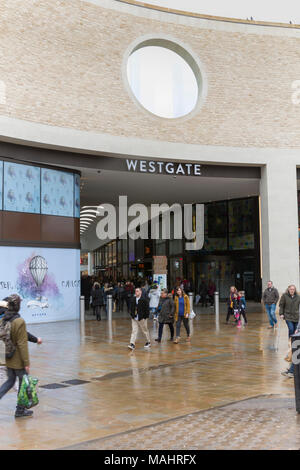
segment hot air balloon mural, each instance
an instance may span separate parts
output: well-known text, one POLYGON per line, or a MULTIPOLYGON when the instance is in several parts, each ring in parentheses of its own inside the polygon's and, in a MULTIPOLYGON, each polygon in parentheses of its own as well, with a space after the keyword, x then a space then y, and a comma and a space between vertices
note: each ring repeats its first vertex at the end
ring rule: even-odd
POLYGON ((50 272, 49 271, 48 263, 45 257, 33 252, 31 255, 18 265, 18 277, 16 283, 17 292, 22 298, 26 300, 27 307, 33 309, 39 308, 45 311, 46 308, 50 307, 50 302, 59 303, 62 299, 58 286, 56 282, 54 273, 50 272))
POLYGON ((32 180, 33 179, 33 175, 32 170, 31 168, 28 168, 26 172, 26 177, 28 180, 32 180))
POLYGON ((10 189, 7 194, 7 198, 11 203, 15 201, 16 200, 15 198, 14 191, 10 189))
POLYGON ((43 176, 43 180, 48 183, 49 182, 51 181, 50 175, 48 171, 45 171, 43 176))
POLYGON ((28 203, 31 204, 32 204, 33 200, 33 197, 31 193, 29 192, 27 192, 26 197, 27 198, 25 198, 28 203))
POLYGON ((66 179, 64 175, 62 174, 61 173, 60 179, 60 183, 63 185, 67 184, 66 183, 66 179))
POLYGON ((8 168, 8 172, 9 176, 13 178, 14 176, 15 178, 15 170, 13 166, 11 164, 8 168))
POLYGON ((47 272, 48 271, 48 267, 47 262, 44 257, 40 256, 36 256, 31 259, 29 266, 29 270, 38 288, 42 285, 47 272))
POLYGON ((50 199, 48 195, 46 194, 43 199, 43 201, 45 205, 49 205, 50 203, 50 199))
POLYGON ((60 202, 60 205, 64 208, 66 205, 66 201, 64 197, 62 196, 60 199, 59 204, 60 202))

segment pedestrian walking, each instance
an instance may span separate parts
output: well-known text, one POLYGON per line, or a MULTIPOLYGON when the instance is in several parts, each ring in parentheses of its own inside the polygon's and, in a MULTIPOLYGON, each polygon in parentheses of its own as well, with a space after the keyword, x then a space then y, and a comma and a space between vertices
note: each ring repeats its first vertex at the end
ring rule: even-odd
POLYGON ((205 281, 203 279, 200 285, 199 290, 199 291, 202 307, 207 307, 208 293, 208 288, 205 281))
POLYGON ((263 295, 262 299, 265 306, 266 311, 268 315, 269 321, 270 324, 268 328, 277 328, 276 307, 276 305, 279 299, 279 294, 277 289, 273 286, 273 282, 268 280, 267 287, 263 293, 263 295))
POLYGON ((149 294, 148 294, 150 301, 149 308, 150 306, 150 313, 153 317, 153 321, 157 321, 158 314, 157 309, 158 306, 160 301, 160 289, 157 283, 154 283, 151 287, 149 294))
POLYGON ((104 306, 104 292, 99 283, 95 282, 93 286, 93 288, 91 292, 92 302, 93 311, 96 316, 97 321, 101 321, 101 310, 104 306))
POLYGON ((162 338, 163 330, 165 324, 169 325, 170 333, 170 341, 173 341, 174 337, 174 325, 173 327, 174 319, 175 305, 172 297, 169 297, 167 289, 163 289, 161 293, 159 304, 157 309, 159 313, 158 318, 159 325, 158 334, 158 338, 154 340, 160 343, 162 338))
MULTIPOLYGON (((24 374, 29 374, 30 368, 28 345, 28 336, 24 319, 19 314, 21 303, 21 298, 16 294, 9 296, 7 301, 8 307, 7 311, 2 319, 1 326, 5 327, 7 332, 6 345, 6 363, 8 380, 4 382, 0 388, 0 400, 13 387, 17 378, 19 379, 19 391, 21 386, 24 374)), ((24 417, 29 417, 33 415, 32 410, 28 410, 23 406, 17 405, 15 413, 15 418, 24 417)))
POLYGON ((214 294, 216 290, 216 286, 214 282, 211 279, 208 284, 208 296, 210 304, 210 307, 213 307, 214 305, 214 294))
POLYGON ((237 292, 233 294, 232 302, 232 306, 234 318, 238 328, 241 328, 241 305, 240 298, 237 292))
POLYGON ((127 281, 125 285, 125 299, 127 307, 128 314, 129 312, 130 314, 131 303, 133 296, 134 291, 133 286, 133 284, 129 281, 127 281))
POLYGON ((234 294, 237 294, 237 290, 235 286, 231 286, 230 289, 228 303, 227 301, 228 308, 226 320, 226 324, 230 324, 229 323, 230 316, 234 314, 233 308, 233 304, 234 294))
POLYGON ((129 349, 134 350, 138 332, 139 327, 146 338, 146 342, 144 346, 147 349, 151 348, 150 335, 147 325, 147 320, 149 317, 149 305, 148 300, 142 297, 142 288, 135 288, 135 296, 131 300, 130 313, 132 320, 132 332, 130 340, 130 344, 128 346, 129 349))
MULTIPOLYGON (((299 317, 300 297, 297 292, 295 285, 290 285, 287 289, 285 293, 281 296, 279 304, 280 309, 279 314, 281 318, 285 320, 288 328, 288 335, 289 339, 297 330, 299 322, 299 317)), ((292 362, 290 368, 282 372, 282 376, 283 375, 289 378, 294 378, 294 365, 292 362)))
POLYGON ((176 333, 176 338, 173 343, 177 344, 180 340, 180 333, 181 327, 182 321, 186 330, 187 336, 186 341, 190 342, 190 329, 189 324, 190 304, 189 299, 181 287, 177 287, 176 294, 174 299, 175 307, 175 311, 176 333))
POLYGON ((244 324, 247 325, 248 323, 246 313, 246 307, 245 292, 243 291, 242 291, 238 292, 238 293, 240 301, 240 317, 243 317, 244 321, 244 324))

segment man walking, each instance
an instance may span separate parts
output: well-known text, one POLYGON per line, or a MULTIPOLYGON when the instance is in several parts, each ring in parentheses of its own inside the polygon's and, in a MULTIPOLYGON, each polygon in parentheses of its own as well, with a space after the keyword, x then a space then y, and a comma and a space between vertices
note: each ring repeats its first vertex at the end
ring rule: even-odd
POLYGON ((265 290, 263 294, 263 300, 269 318, 270 326, 267 328, 273 328, 273 327, 277 328, 277 320, 275 310, 276 312, 276 305, 279 299, 279 294, 277 289, 273 286, 273 282, 269 281, 267 284, 267 288, 265 290))
MULTIPOLYGON (((19 391, 21 386, 23 377, 25 374, 29 374, 29 365, 28 338, 25 321, 20 317, 19 312, 21 303, 21 299, 16 293, 7 298, 8 309, 1 322, 10 323, 10 328, 6 328, 8 332, 10 332, 9 336, 6 340, 6 363, 8 379, 0 388, 0 399, 13 387, 17 378, 19 378, 19 391)), ((20 405, 17 405, 15 414, 15 418, 32 416, 33 412, 20 405)))
POLYGON ((146 338, 146 342, 144 346, 147 349, 151 347, 149 331, 147 325, 147 320, 149 316, 149 305, 148 300, 142 297, 142 288, 135 288, 135 296, 132 298, 130 308, 130 314, 132 318, 132 332, 130 342, 128 346, 129 349, 134 350, 135 348, 135 344, 139 327, 146 338))

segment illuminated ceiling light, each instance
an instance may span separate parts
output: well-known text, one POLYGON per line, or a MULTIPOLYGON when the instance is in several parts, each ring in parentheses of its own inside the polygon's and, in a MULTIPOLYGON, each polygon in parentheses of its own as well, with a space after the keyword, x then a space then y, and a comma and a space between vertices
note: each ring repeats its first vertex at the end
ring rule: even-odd
POLYGON ((93 214, 95 217, 95 215, 97 212, 97 210, 91 209, 87 210, 80 211, 80 214, 93 214))

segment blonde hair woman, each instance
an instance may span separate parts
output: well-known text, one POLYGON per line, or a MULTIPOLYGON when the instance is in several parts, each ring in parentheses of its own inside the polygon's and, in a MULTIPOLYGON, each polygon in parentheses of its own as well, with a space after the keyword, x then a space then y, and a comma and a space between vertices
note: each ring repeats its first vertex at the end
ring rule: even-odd
POLYGON ((175 296, 174 300, 175 306, 175 310, 176 334, 176 338, 173 343, 178 344, 180 339, 180 335, 181 323, 183 322, 187 335, 187 341, 190 341, 189 315, 190 313, 190 304, 189 299, 181 287, 177 287, 175 296))

